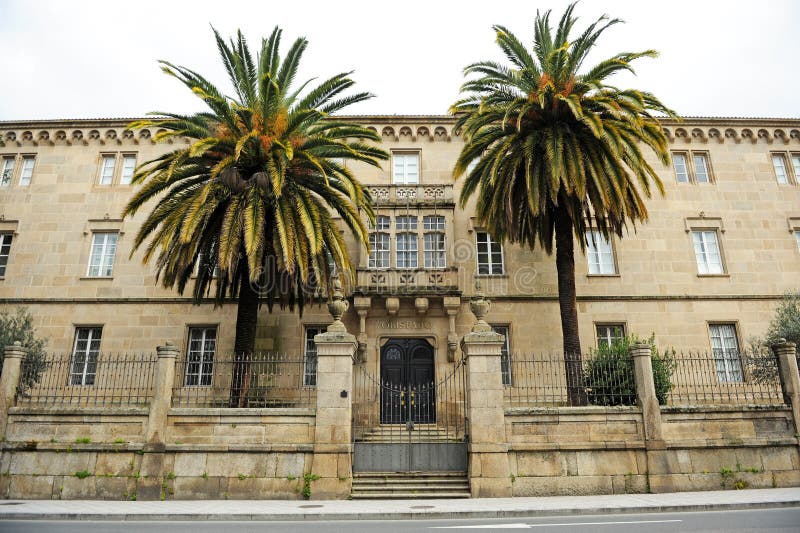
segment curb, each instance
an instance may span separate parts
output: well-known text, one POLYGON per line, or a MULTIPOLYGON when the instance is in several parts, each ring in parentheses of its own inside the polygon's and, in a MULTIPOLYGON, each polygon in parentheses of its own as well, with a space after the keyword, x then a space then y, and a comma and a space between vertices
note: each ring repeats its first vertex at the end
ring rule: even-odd
POLYGON ((0 514, 0 520, 76 520, 99 521, 267 521, 327 521, 392 520, 493 519, 528 517, 543 517, 573 515, 593 515, 684 512, 738 510, 800 507, 800 500, 789 500, 778 502, 766 502, 645 506, 628 506, 593 508, 535 509, 537 508, 492 511, 488 510, 456 512, 436 511, 407 511, 391 513, 374 512, 330 513, 288 513, 284 514, 266 513, 199 514, 183 513, 120 513, 116 514, 86 513, 49 513, 13 512, 0 514))

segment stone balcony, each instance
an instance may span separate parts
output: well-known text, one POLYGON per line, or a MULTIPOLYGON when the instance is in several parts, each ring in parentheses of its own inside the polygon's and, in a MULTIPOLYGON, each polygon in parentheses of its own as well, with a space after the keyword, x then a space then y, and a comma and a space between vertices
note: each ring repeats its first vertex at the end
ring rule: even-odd
POLYGON ((355 292, 364 295, 400 295, 404 294, 425 295, 456 295, 461 293, 458 280, 458 269, 454 268, 444 269, 418 269, 414 270, 398 269, 375 270, 369 269, 358 269, 355 292))
POLYGON ((389 206, 393 205, 421 207, 455 207, 453 187, 451 184, 423 184, 401 185, 392 184, 390 185, 371 185, 365 186, 371 195, 376 206, 389 206))

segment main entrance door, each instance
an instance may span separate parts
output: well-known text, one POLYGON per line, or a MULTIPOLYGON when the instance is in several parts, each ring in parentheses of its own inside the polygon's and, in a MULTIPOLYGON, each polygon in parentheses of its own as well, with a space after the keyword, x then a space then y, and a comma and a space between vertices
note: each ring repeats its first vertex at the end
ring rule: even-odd
POLYGON ((385 342, 380 350, 379 371, 375 374, 369 371, 367 363, 357 363, 354 371, 353 414, 353 430, 354 446, 353 468, 355 472, 434 472, 450 471, 465 472, 467 468, 467 440, 465 392, 466 386, 466 359, 446 366, 437 378, 434 371, 434 348, 427 340, 415 338, 393 338, 385 342))
POLYGON ((436 421, 436 410, 434 379, 434 360, 432 347, 425 339, 391 339, 381 348, 381 410, 380 419, 382 424, 401 424, 410 421, 417 423, 428 424, 436 421))

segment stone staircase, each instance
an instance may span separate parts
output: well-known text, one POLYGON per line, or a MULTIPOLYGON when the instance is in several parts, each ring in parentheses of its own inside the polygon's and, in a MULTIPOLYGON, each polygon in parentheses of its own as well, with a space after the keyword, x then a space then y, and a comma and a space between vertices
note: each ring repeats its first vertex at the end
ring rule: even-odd
POLYGON ((353 478, 351 499, 437 499, 470 498, 469 480, 466 472, 404 472, 388 473, 355 473, 353 478))

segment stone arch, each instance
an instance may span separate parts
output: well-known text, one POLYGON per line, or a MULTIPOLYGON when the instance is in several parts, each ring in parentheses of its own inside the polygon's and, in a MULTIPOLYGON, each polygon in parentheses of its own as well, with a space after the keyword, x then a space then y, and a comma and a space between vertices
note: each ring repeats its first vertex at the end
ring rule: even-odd
POLYGON ((445 127, 439 126, 434 129, 434 140, 439 141, 450 141, 450 137, 445 127))
POLYGON ((678 139, 682 139, 687 142, 691 141, 689 134, 686 129, 682 128, 677 128, 675 131, 675 138, 678 139))
POLYGON ((401 139, 410 139, 415 140, 413 136, 413 132, 411 128, 407 126, 404 126, 399 129, 399 134, 398 134, 401 139))
POLYGON ((788 144, 789 140, 789 138, 786 133, 783 129, 776 129, 773 133, 774 139, 782 141, 784 144, 788 144))
POLYGON ((708 132, 708 138, 711 139, 715 140, 720 143, 724 142, 724 137, 719 130, 720 129, 715 128, 711 128, 708 132))
POLYGON ((398 140, 394 129, 390 126, 385 126, 382 130, 381 134, 383 138, 388 138, 396 141, 398 140))
POLYGON ((704 143, 708 141, 708 139, 705 132, 700 128, 693 128, 691 131, 691 135, 693 139, 696 139, 704 143))
POLYGON ((746 128, 741 131, 741 135, 742 139, 750 140, 753 144, 757 142, 757 137, 753 132, 751 129, 746 128))

